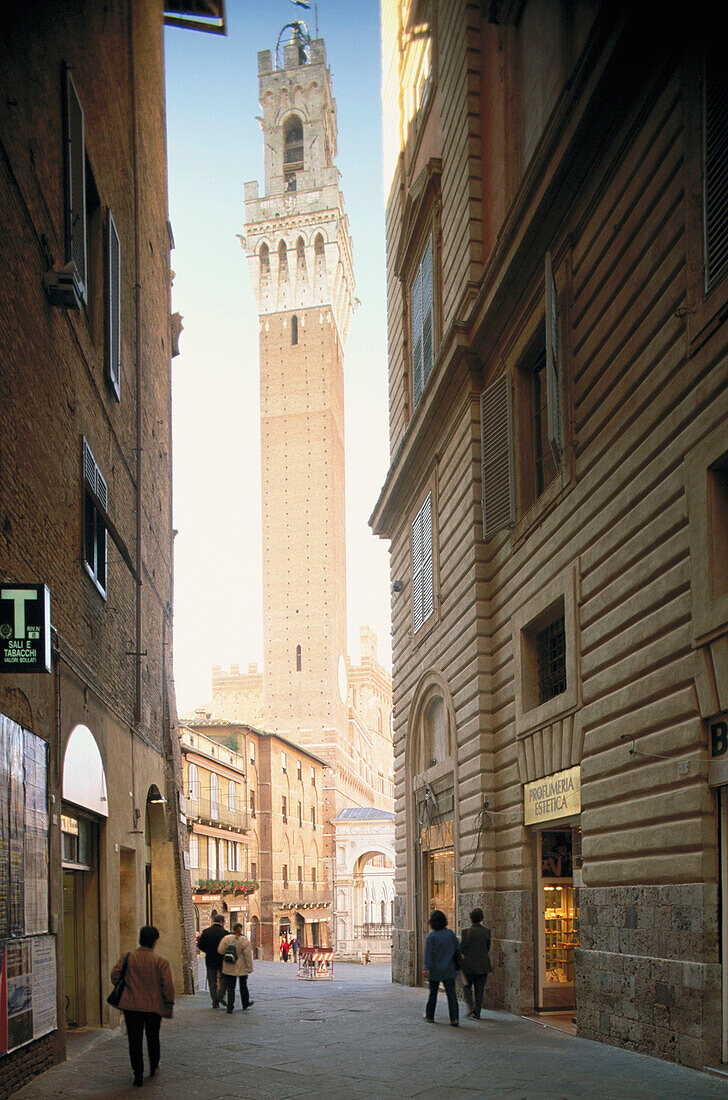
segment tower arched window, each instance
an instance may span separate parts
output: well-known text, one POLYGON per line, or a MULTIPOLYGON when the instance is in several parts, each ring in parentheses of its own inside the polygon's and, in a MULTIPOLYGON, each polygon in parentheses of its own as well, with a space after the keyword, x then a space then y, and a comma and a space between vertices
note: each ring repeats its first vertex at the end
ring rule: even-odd
POLYGON ((283 160, 285 172, 304 169, 303 123, 299 116, 291 115, 286 121, 284 125, 283 160))
POLYGON ((298 319, 296 315, 293 315, 291 322, 291 341, 292 345, 298 345, 298 319))
POLYGON ((260 268, 261 276, 265 277, 270 274, 270 255, 268 246, 265 242, 261 244, 259 255, 260 257, 260 268))
POLYGON ((300 672, 302 668, 302 649, 300 643, 296 648, 296 671, 300 672))

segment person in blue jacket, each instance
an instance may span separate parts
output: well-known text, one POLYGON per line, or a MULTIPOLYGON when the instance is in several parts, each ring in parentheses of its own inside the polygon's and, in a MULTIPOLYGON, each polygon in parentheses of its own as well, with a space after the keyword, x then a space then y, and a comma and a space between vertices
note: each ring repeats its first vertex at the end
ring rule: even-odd
POLYGON ((459 964, 459 942, 457 937, 447 926, 447 918, 441 910, 434 910, 431 914, 429 920, 431 930, 426 937, 424 973, 429 983, 429 996, 423 1018, 430 1023, 434 1023, 435 1009, 440 982, 442 982, 447 996, 450 1021, 451 1026, 455 1027, 459 1026, 459 1011, 455 988, 456 975, 459 964))

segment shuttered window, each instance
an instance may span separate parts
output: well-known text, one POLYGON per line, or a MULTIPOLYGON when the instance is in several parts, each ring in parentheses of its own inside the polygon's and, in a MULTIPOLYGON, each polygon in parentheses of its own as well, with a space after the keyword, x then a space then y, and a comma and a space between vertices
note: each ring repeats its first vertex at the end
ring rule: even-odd
POLYGON ((121 348, 120 324, 121 314, 121 260, 120 241, 112 213, 108 209, 105 257, 105 307, 106 311, 105 326, 105 355, 107 377, 118 401, 120 398, 121 348))
POLYGON ((487 541, 497 532, 512 525, 515 517, 514 500, 512 400, 511 378, 509 374, 504 374, 489 386, 481 396, 481 442, 483 523, 484 537, 487 541))
POLYGON ((419 630, 433 612, 434 607, 433 560, 432 499, 429 493, 412 524, 413 616, 413 629, 415 633, 419 630))
POLYGON ((561 433, 558 339, 558 301, 550 252, 545 257, 545 332, 546 354, 547 416, 548 441, 553 459, 557 469, 560 464, 562 447, 561 433))
POLYGON ((65 72, 65 211, 66 263, 73 261, 83 300, 87 302, 86 198, 85 167, 84 114, 69 70, 65 72))
POLYGON ((107 579, 107 533, 105 519, 108 509, 108 489, 88 444, 84 438, 83 443, 83 459, 85 490, 84 497, 84 562, 86 569, 102 595, 106 597, 107 579))
POLYGON ((432 239, 429 238, 412 285, 410 304, 411 320, 413 394, 413 405, 417 405, 432 370, 434 346, 433 317, 432 239))
POLYGON ((708 292, 724 274, 728 266, 728 76, 724 48, 708 49, 705 61, 704 94, 704 212, 705 288, 708 292))

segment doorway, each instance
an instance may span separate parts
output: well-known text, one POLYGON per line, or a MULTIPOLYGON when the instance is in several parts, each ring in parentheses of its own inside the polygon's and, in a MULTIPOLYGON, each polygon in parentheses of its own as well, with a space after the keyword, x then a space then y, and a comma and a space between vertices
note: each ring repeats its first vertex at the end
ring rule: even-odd
POLYGON ((576 846, 579 851, 580 830, 567 825, 557 829, 544 829, 536 834, 537 856, 537 953, 536 1010, 572 1010, 575 1006, 575 950, 579 945, 579 923, 578 890, 574 888, 573 865, 576 846))
POLYGON ((66 1022, 68 1029, 100 1025, 100 954, 99 891, 97 861, 98 824, 90 818, 64 803, 61 816, 62 852, 64 975, 66 1022))

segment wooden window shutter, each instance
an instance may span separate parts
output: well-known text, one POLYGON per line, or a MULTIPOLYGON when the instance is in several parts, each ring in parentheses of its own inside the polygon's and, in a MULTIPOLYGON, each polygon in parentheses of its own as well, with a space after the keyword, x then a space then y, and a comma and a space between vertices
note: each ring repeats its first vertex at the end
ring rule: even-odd
POLYGON ((422 279, 422 310, 423 318, 422 322, 423 364, 423 388, 432 372, 434 347, 433 338, 433 290, 432 267, 432 243, 429 239, 421 265, 422 279))
POLYGON ((416 406, 421 396, 424 384, 423 363, 422 318, 422 272, 419 268, 411 292, 411 309, 413 400, 413 404, 416 406))
POLYGON ((708 48, 705 61, 704 92, 704 205, 705 290, 709 291, 723 275, 728 267, 728 136, 728 75, 725 62, 725 53, 722 47, 708 48))
POLYGON ((433 305, 432 243, 430 237, 418 268, 411 290, 411 329, 412 349, 413 405, 417 405, 432 370, 434 351, 433 305))
POLYGON ((107 210, 107 235, 105 256, 106 266, 106 367, 108 380, 118 401, 120 398, 121 344, 120 332, 121 316, 121 272, 120 241, 111 210, 107 210))
POLYGON ((65 142, 66 146, 65 175, 66 263, 73 261, 83 300, 87 301, 86 211, 85 170, 84 114, 69 70, 65 72, 65 142))
POLYGON ((489 540, 496 532, 513 525, 515 518, 513 464, 513 429, 511 377, 507 372, 490 385, 481 396, 481 442, 483 530, 485 540, 489 540))
POLYGON ((432 513, 432 499, 429 493, 412 524, 413 609, 413 630, 415 634, 434 611, 434 604, 432 513))
POLYGON ((547 251, 545 261, 545 303, 547 408, 549 442, 556 466, 561 464, 561 428, 558 350, 558 325, 557 296, 553 272, 551 254, 547 251))

